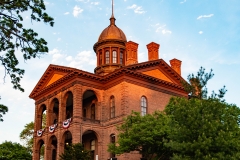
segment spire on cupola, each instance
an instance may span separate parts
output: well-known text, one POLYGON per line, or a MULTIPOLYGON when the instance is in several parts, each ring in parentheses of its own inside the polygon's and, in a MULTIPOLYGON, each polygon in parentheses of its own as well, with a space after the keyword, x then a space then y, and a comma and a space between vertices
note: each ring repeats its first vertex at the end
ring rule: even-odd
POLYGON ((115 20, 116 20, 114 16, 114 0, 112 0, 112 14, 110 20, 110 25, 115 25, 115 20))

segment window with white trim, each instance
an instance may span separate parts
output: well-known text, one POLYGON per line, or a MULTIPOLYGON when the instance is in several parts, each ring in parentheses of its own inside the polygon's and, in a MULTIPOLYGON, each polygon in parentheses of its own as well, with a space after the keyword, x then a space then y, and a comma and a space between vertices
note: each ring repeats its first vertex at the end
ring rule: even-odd
POLYGON ((117 52, 114 50, 112 53, 112 63, 117 63, 117 52))
POLYGON ((106 51, 105 57, 106 59, 105 63, 108 64, 109 64, 109 51, 106 51))

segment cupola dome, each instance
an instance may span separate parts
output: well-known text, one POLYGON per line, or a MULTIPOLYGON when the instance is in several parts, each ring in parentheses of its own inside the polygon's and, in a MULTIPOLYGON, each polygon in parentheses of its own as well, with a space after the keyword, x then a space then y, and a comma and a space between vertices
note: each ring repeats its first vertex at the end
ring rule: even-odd
POLYGON ((103 30, 98 39, 98 43, 99 42, 106 40, 119 40, 124 41, 126 42, 127 40, 125 35, 123 31, 115 25, 115 21, 116 19, 112 16, 110 19, 110 25, 106 28, 103 30))

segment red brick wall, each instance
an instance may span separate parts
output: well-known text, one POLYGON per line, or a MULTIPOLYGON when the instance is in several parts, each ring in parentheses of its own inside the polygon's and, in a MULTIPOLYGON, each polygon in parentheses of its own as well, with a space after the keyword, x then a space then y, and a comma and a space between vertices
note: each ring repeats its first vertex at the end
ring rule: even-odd
MULTIPOLYGON (((147 113, 151 113, 157 110, 163 110, 170 98, 172 96, 170 95, 153 90, 133 84, 125 82, 123 82, 105 90, 101 90, 89 87, 83 86, 78 84, 70 88, 65 91, 61 92, 56 96, 46 100, 43 104, 46 104, 47 109, 51 114, 51 108, 50 106, 51 102, 54 98, 58 98, 60 105, 58 109, 65 110, 65 100, 64 95, 70 90, 73 94, 73 120, 69 129, 72 135, 72 142, 75 143, 83 141, 82 138, 83 133, 89 130, 94 131, 96 135, 98 144, 96 145, 96 149, 99 160, 106 160, 110 158, 110 154, 107 150, 107 146, 110 142, 110 135, 113 134, 117 135, 118 133, 116 129, 116 125, 121 125, 123 117, 131 113, 132 110, 140 112, 141 111, 140 102, 142 96, 145 96, 147 99, 147 113), (96 107, 96 119, 100 120, 100 124, 96 123, 87 122, 82 120, 82 97, 85 91, 92 89, 95 93, 98 100, 98 104, 96 107), (112 95, 115 97, 115 117, 110 119, 110 104, 109 102, 112 95)), ((57 137, 58 145, 58 155, 64 151, 64 134, 66 130, 62 128, 63 111, 59 111, 60 115, 59 119, 60 119, 59 125, 57 129, 54 134, 46 133, 41 137, 34 137, 34 151, 33 159, 38 159, 37 150, 37 144, 41 138, 45 143, 45 151, 49 154, 44 156, 46 160, 51 159, 51 145, 49 144, 51 136, 54 135, 57 137)), ((135 160, 139 159, 140 155, 136 151, 131 153, 125 154, 118 156, 118 160, 135 160)), ((36 110, 38 108, 41 104, 36 106, 36 110)), ((35 116, 38 116, 37 110, 35 116)), ((51 125, 48 121, 48 126, 51 125)), ((39 120, 36 117, 35 120, 39 120)))

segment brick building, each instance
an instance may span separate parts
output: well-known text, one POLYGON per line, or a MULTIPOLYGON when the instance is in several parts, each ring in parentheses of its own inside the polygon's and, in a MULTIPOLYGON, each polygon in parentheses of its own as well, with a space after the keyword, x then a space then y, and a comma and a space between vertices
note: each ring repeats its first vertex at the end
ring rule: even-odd
MULTIPOLYGON (((123 117, 130 114, 132 110, 140 112, 143 115, 154 112, 156 110, 163 110, 171 96, 187 96, 181 84, 181 62, 175 58, 171 60, 169 66, 163 59, 159 59, 159 44, 152 42, 147 45, 149 61, 138 63, 138 44, 127 40, 123 31, 115 25, 115 19, 112 13, 109 26, 103 30, 93 48, 97 56, 97 66, 94 71, 94 74, 79 69, 55 65, 49 65, 45 72, 31 93, 29 97, 35 100, 35 115, 33 159, 40 160, 40 150, 41 146, 45 145, 44 160, 54 160, 58 159, 58 155, 64 152, 64 147, 72 143, 83 143, 86 149, 91 150, 94 160, 105 160, 115 156, 107 151, 107 145, 117 139, 117 134, 116 125, 121 124, 123 117), (46 115, 46 128, 42 128, 42 120, 44 112, 46 115)), ((117 156, 118 160, 135 160, 140 158, 139 153, 133 152, 117 156)))

